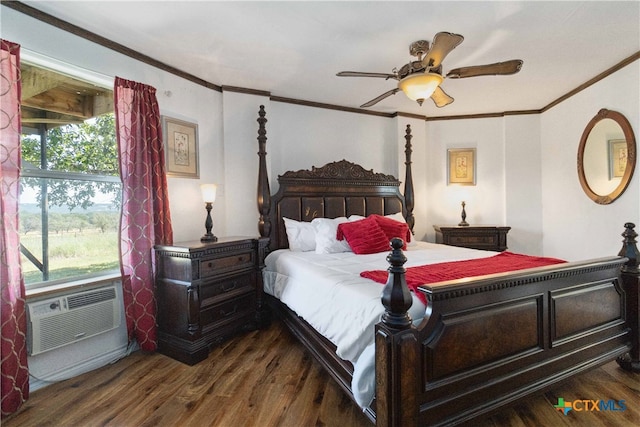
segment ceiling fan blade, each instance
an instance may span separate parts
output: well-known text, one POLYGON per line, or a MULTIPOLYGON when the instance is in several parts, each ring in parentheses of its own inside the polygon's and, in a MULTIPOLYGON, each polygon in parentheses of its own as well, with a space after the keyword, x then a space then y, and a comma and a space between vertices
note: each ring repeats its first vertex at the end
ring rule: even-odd
POLYGON ((363 108, 366 108, 374 105, 384 99, 396 93, 401 90, 399 88, 395 88, 393 89, 388 91, 384 93, 364 104, 359 107, 363 108))
POLYGON ((399 79, 395 74, 383 73, 360 72, 352 71, 343 71, 336 74, 337 76, 346 77, 372 77, 390 79, 399 79))
POLYGON ((435 36, 432 42, 431 47, 422 60, 423 66, 434 68, 439 66, 447 55, 463 41, 464 37, 460 35, 446 32, 438 32, 435 36))
POLYGON ((501 62, 490 64, 457 68, 449 71, 446 76, 448 78, 463 78, 490 75, 509 75, 519 72, 523 64, 523 60, 511 60, 509 61, 501 62))
POLYGON ((437 107, 441 108, 447 105, 448 105, 454 101, 454 98, 453 98, 444 92, 440 86, 439 85, 431 96, 431 98, 434 102, 437 107))

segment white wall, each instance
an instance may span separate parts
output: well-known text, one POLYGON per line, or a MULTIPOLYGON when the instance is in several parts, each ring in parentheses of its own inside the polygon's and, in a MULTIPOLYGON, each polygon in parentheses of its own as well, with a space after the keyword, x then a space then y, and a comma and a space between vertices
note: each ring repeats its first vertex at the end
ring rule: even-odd
POLYGON ((505 224, 511 227, 508 236, 508 243, 510 251, 535 255, 543 255, 542 240, 542 187, 541 178, 540 115, 505 116, 505 142, 504 146, 505 152, 504 168, 505 172, 505 224))
POLYGON ((278 102, 272 102, 267 113, 267 134, 268 138, 267 147, 268 155, 271 159, 271 184, 273 192, 278 189, 277 176, 288 170, 308 169, 312 166, 322 166, 330 162, 345 159, 377 172, 397 175, 395 124, 392 119, 376 116, 358 114, 278 102))
POLYGON ((505 225, 505 118, 450 120, 427 122, 428 169, 427 187, 429 192, 428 215, 429 229, 428 241, 435 241, 433 225, 457 225, 461 220, 461 202, 466 201, 466 221, 472 225, 505 225), (476 148, 476 185, 447 185, 447 150, 454 148, 476 148))
POLYGON ((598 205, 584 194, 578 180, 576 164, 577 149, 585 127, 601 108, 605 108, 623 113, 633 128, 637 145, 640 129, 640 63, 637 61, 597 83, 544 113, 541 118, 541 141, 543 250, 546 255, 576 260, 617 254, 621 247, 622 234, 624 222, 633 222, 638 225, 640 196, 638 182, 640 178, 637 167, 632 181, 624 194, 610 205, 598 205))
MULTIPOLYGON (((535 255, 542 255, 542 216, 540 154, 540 115, 516 115, 495 118, 454 120, 428 122, 429 136, 429 218, 431 224, 457 224, 461 219, 461 201, 466 201, 466 221, 472 225, 505 225, 511 227, 507 240, 510 251, 535 255), (477 175, 475 186, 447 185, 447 150, 451 148, 476 148, 477 175)), ((429 240, 435 240, 432 229, 429 240)))

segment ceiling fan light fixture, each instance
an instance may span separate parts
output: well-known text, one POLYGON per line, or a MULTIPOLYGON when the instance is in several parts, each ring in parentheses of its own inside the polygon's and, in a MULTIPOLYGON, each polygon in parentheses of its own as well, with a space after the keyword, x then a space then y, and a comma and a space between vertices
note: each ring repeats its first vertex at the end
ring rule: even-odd
POLYGON ((428 72, 423 73, 414 73, 404 78, 398 83, 398 87, 404 92, 407 97, 417 102, 421 105, 423 100, 430 97, 439 85, 443 82, 443 78, 440 74, 428 72))

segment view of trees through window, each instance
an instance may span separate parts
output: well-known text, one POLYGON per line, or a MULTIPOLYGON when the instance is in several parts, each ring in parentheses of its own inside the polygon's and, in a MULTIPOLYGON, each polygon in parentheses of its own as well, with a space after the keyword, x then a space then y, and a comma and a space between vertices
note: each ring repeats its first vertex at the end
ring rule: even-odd
POLYGON ((20 233, 23 271, 26 285, 42 282, 65 279, 69 280, 118 270, 118 227, 119 223, 121 186, 118 174, 118 162, 114 114, 109 113, 79 123, 60 126, 45 130, 43 125, 36 128, 23 128, 20 208, 20 233))

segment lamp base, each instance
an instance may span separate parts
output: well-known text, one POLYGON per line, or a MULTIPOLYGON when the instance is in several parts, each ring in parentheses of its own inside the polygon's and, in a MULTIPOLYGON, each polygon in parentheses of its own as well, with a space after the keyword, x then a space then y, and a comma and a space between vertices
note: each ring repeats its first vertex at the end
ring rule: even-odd
POLYGON ((209 233, 204 235, 203 235, 200 240, 202 242, 215 242, 219 239, 214 235, 209 233))
POLYGON ((461 217, 462 221, 457 225, 460 226, 469 226, 469 223, 466 222, 466 213, 465 208, 466 204, 463 200, 461 204, 462 208, 461 217))
POLYGON ((203 242, 215 242, 219 239, 212 233, 213 226, 213 222, 211 216, 212 202, 205 202, 205 207, 207 212, 207 216, 205 222, 205 230, 206 232, 200 240, 203 242))

